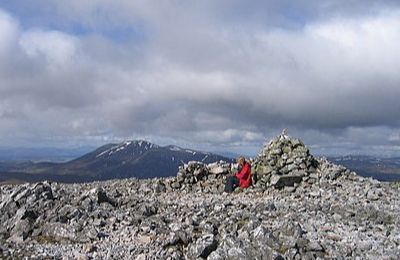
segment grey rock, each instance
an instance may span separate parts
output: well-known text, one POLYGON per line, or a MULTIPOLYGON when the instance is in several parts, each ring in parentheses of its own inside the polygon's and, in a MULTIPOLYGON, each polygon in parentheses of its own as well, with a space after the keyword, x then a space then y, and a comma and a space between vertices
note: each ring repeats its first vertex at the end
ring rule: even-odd
POLYGON ((203 258, 207 258, 211 253, 213 251, 217 248, 218 244, 213 234, 208 234, 200 238, 192 245, 189 248, 188 256, 191 258, 199 258, 199 257, 203 258))
POLYGON ((276 188, 280 189, 286 186, 294 186, 295 183, 299 183, 302 181, 303 177, 302 175, 285 175, 281 176, 277 175, 273 175, 270 180, 271 184, 272 185, 276 188))
POLYGON ((115 207, 117 205, 116 201, 108 197, 106 193, 103 189, 99 188, 98 188, 96 192, 97 194, 97 201, 99 204, 104 203, 108 203, 113 206, 115 207))
POLYGON ((166 192, 166 185, 160 181, 161 182, 156 182, 153 186, 153 190, 157 193, 162 193, 166 192))
POLYGON ((172 188, 175 189, 180 189, 181 187, 180 183, 178 182, 173 182, 171 185, 172 188))
POLYGON ((29 220, 25 219, 21 219, 16 222, 16 223, 10 234, 11 236, 9 239, 9 241, 18 243, 22 242, 27 238, 28 238, 33 229, 32 225, 29 220))
POLYGON ((270 254, 271 252, 270 248, 279 249, 280 245, 277 238, 273 235, 271 231, 267 230, 264 226, 260 226, 253 230, 253 237, 255 242, 259 243, 259 246, 266 249, 270 254))
POLYGON ((43 236, 50 240, 59 241, 59 242, 67 240, 71 241, 75 241, 76 237, 76 232, 74 228, 67 224, 57 223, 45 223, 42 229, 42 236, 43 236))
POLYGON ((324 251, 323 247, 316 241, 311 241, 307 246, 307 251, 324 251))

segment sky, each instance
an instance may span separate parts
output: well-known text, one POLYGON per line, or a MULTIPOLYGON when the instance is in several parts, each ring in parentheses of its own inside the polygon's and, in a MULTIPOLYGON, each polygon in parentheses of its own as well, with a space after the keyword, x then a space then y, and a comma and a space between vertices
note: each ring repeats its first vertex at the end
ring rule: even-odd
POLYGON ((237 0, 171 1, 133 0, 56 1, 52 0, 0 0, 0 147, 64 147, 94 146, 131 139, 143 139, 162 145, 173 144, 200 150, 232 152, 249 155, 256 154, 266 142, 287 128, 289 135, 302 139, 314 154, 365 154, 400 157, 400 1, 345 0, 251 1, 237 0))

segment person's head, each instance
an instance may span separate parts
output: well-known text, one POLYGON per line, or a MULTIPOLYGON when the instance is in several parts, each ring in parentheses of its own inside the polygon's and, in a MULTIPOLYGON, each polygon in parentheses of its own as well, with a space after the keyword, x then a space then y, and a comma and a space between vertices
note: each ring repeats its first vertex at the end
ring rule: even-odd
POLYGON ((243 156, 239 156, 236 161, 240 166, 243 166, 245 162, 245 157, 243 156))

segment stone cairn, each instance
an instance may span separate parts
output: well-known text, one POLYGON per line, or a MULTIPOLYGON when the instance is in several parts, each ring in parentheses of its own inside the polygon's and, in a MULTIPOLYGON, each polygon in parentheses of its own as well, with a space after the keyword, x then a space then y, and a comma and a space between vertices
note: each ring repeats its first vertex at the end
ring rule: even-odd
MULTIPOLYGON (((271 188, 281 189, 285 187, 296 187, 301 183, 311 185, 317 182, 335 180, 342 176, 356 175, 354 173, 342 166, 333 164, 325 158, 316 158, 310 154, 309 150, 306 146, 300 139, 291 137, 287 135, 286 128, 282 133, 265 144, 252 163, 253 186, 250 190, 258 192, 262 192, 271 188)), ((216 162, 208 165, 201 162, 192 161, 180 167, 176 177, 171 180, 170 187, 174 190, 220 193, 223 191, 226 179, 230 175, 235 172, 237 165, 222 161, 216 162)), ((240 192, 243 190, 239 189, 235 192, 240 192)))
POLYGON ((201 162, 191 161, 179 167, 179 170, 171 185, 171 188, 177 190, 175 189, 190 191, 217 193, 221 193, 224 189, 225 179, 232 173, 233 169, 231 168, 235 166, 227 162, 221 161, 209 164, 208 165, 201 162))
POLYGON ((256 157, 252 166, 254 178, 256 179, 254 186, 257 188, 266 188, 272 186, 276 188, 282 188, 286 186, 292 186, 304 180, 307 181, 311 178, 310 183, 319 176, 316 175, 319 164, 317 160, 310 154, 309 150, 300 139, 289 137, 284 130, 283 133, 270 141, 269 143, 265 144, 262 150, 256 157))

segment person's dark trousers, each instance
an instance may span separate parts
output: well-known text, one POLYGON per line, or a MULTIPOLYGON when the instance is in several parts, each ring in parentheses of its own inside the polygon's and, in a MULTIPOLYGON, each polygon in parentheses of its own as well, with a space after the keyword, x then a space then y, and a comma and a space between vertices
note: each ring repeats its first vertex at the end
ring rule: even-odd
POLYGON ((233 192, 235 188, 239 186, 239 179, 235 176, 229 176, 227 179, 224 191, 229 193, 233 192))

